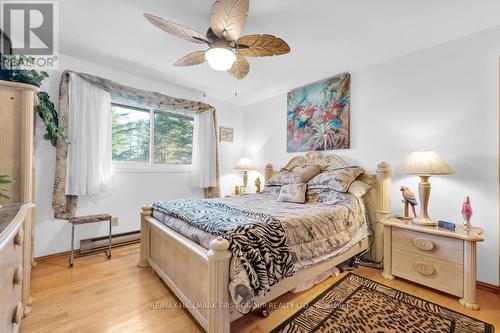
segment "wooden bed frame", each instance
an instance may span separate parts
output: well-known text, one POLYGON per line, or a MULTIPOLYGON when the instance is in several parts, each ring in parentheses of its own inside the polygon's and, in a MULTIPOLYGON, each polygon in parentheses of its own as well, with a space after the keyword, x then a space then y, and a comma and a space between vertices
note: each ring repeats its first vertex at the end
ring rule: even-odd
MULTIPOLYGON (((230 323, 242 316, 232 305, 229 294, 229 265, 232 254, 228 249, 230 244, 223 237, 218 237, 212 241, 208 250, 190 240, 154 218, 153 219, 151 205, 143 205, 141 215, 141 238, 139 267, 150 266, 160 276, 206 331, 210 333, 230 333, 230 323)), ((383 231, 380 221, 389 216, 391 200, 391 167, 386 161, 377 165, 376 175, 363 174, 364 180, 374 186, 364 197, 366 201, 373 233, 371 237, 357 243, 347 251, 319 264, 299 270, 292 276, 285 279, 274 285, 266 295, 255 299, 255 304, 265 304, 303 283, 312 279, 323 272, 372 247, 368 254, 371 259, 378 262, 382 260, 383 246, 383 231)), ((313 151, 304 156, 297 156, 291 159, 284 169, 291 170, 294 166, 318 164, 323 170, 350 165, 337 155, 324 155, 313 151)), ((266 182, 274 173, 272 165, 267 164, 265 174, 266 182)))

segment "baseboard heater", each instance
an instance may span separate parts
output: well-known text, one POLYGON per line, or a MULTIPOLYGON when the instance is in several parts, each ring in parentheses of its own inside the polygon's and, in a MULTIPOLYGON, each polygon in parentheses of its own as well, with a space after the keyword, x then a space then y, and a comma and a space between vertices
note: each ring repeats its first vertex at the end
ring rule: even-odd
MULTIPOLYGON (((109 240, 108 236, 103 236, 89 239, 85 239, 80 241, 80 248, 79 253, 82 254, 91 253, 102 250, 108 248, 109 240)), ((131 244, 140 242, 140 230, 130 232, 118 234, 113 234, 111 238, 112 247, 116 247, 131 244)))

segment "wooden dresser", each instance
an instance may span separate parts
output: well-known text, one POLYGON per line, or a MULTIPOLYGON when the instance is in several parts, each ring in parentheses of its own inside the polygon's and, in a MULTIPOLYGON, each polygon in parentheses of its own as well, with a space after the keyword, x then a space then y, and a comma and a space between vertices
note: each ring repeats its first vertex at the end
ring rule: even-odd
POLYGON ((20 322, 24 315, 23 293, 30 293, 25 289, 30 287, 29 280, 29 276, 25 277, 24 272, 31 270, 31 257, 24 260, 24 250, 29 241, 30 236, 24 233, 27 214, 31 209, 32 204, 12 204, 0 207, 0 287, 0 332, 10 333, 18 331, 20 322))
POLYGON ((383 221, 384 229, 384 269, 382 274, 385 279, 392 279, 396 276, 442 291, 460 298, 460 304, 468 308, 478 310, 479 306, 476 302, 475 290, 476 286, 476 242, 483 242, 482 229, 473 227, 469 232, 464 232, 461 226, 457 226, 457 230, 453 232, 432 227, 418 225, 392 217, 383 221))
POLYGON ((33 241, 34 219, 35 185, 34 172, 35 168, 34 147, 34 110, 36 94, 40 89, 31 85, 0 80, 0 175, 8 175, 16 182, 2 186, 10 198, 0 198, 0 205, 13 209, 11 205, 18 202, 28 204, 19 206, 19 216, 14 218, 12 223, 5 216, 3 225, 0 264, 2 268, 0 272, 1 280, 0 289, 1 315, 0 332, 11 332, 15 327, 6 330, 5 316, 12 316, 11 309, 5 309, 4 306, 12 306, 10 298, 5 298, 8 293, 21 293, 20 301, 22 305, 21 317, 28 315, 31 310, 29 306, 33 301, 30 292, 31 267, 33 263, 33 241), (15 274, 22 275, 22 288, 12 289, 13 273, 17 269, 18 258, 22 258, 22 269, 15 274), (13 245, 11 237, 23 240, 21 245, 13 245), (12 270, 3 270, 6 264, 12 270), (20 257, 19 251, 23 252, 20 257))

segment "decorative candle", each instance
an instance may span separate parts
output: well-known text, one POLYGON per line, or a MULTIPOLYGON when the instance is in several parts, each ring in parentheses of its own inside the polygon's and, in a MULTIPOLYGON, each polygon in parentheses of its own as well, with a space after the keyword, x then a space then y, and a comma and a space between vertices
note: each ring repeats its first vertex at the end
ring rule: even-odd
POLYGON ((470 227, 470 219, 472 215, 472 208, 470 200, 471 199, 467 196, 464 200, 461 213, 464 219, 463 226, 464 230, 468 230, 470 227))

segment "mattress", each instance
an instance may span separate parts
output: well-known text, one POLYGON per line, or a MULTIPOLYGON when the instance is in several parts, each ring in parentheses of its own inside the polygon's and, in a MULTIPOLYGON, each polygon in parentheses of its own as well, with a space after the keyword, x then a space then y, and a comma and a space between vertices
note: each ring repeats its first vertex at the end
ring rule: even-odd
MULTIPOLYGON (((255 194, 206 200, 219 201, 236 208, 271 215, 280 221, 285 231, 288 244, 291 250, 296 270, 327 259, 332 256, 348 250, 351 246, 367 237, 369 231, 364 203, 361 199, 349 194, 339 193, 339 197, 328 203, 313 202, 302 204, 282 202, 277 201, 277 196, 273 193, 255 194)), ((159 210, 153 210, 153 217, 194 242, 208 249, 210 243, 216 236, 199 229, 188 222, 171 216, 159 210)))

